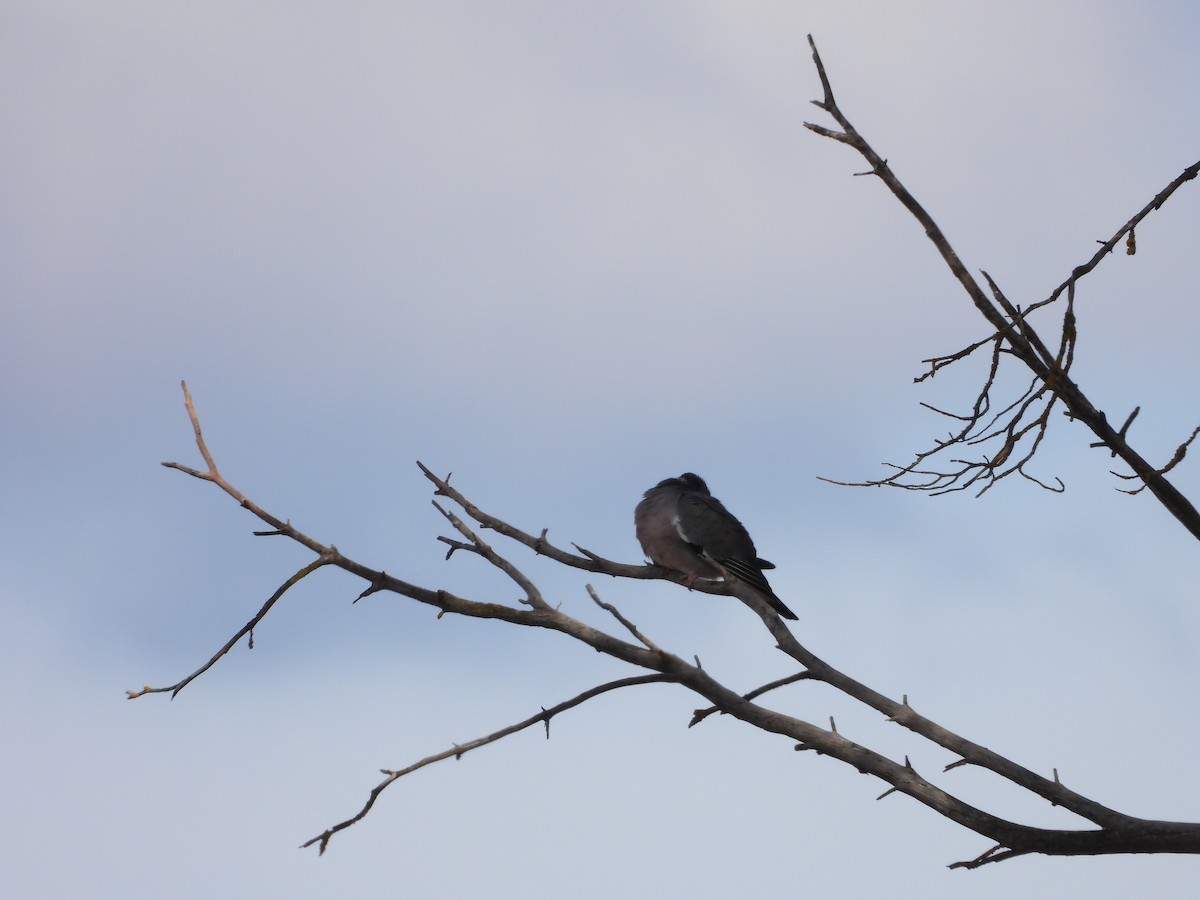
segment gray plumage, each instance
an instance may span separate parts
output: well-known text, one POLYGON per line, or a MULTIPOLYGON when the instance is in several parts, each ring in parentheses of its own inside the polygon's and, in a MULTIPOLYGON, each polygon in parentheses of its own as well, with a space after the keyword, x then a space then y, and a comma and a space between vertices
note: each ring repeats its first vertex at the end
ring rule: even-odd
POLYGON ((686 473, 678 477, 666 479, 647 491, 635 510, 635 526, 638 539, 646 555, 656 564, 682 573, 687 576, 685 584, 690 588, 697 577, 720 578, 747 585, 785 619, 798 618, 772 590, 762 570, 775 567, 770 562, 758 558, 753 542, 743 525, 710 493, 704 480, 693 473, 686 473))

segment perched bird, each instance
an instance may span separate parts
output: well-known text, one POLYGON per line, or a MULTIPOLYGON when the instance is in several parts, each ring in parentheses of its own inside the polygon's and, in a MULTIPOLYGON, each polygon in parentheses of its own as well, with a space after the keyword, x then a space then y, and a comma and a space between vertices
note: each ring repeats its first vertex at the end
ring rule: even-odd
POLYGON ((712 578, 720 577, 733 584, 741 583, 768 604, 782 617, 793 620, 798 618, 773 591, 762 570, 774 568, 773 564, 758 557, 752 540, 744 527, 709 491, 703 479, 690 471, 678 477, 665 479, 647 491, 635 510, 636 535, 645 553, 655 564, 684 573, 687 577, 684 582, 690 589, 697 577, 712 578))

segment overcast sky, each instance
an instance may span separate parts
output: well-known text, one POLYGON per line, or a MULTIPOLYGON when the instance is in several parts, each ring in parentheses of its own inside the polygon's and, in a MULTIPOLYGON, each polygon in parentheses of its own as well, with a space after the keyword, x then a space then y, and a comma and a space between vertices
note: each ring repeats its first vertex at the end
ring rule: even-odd
MULTIPOLYGON (((608 2, 234 3, 0 1, 0 417, 0 538, 3 883, 11 897, 846 897, 1185 896, 1200 876, 1195 857, 1023 858, 969 873, 945 869, 991 843, 845 767, 723 718, 686 729, 698 698, 662 685, 606 696, 556 719, 549 742, 536 728, 401 781, 321 858, 297 845, 357 810, 384 768, 396 768, 514 722, 628 670, 556 635, 455 618, 387 594, 350 604, 365 586, 342 572, 321 572, 287 595, 254 635, 177 698, 124 699, 125 689, 172 683, 204 662, 309 555, 283 540, 251 536, 260 524, 214 488, 158 466, 165 459, 200 466, 178 384, 186 377, 222 472, 257 503, 368 566, 480 599, 515 603, 514 587, 476 559, 444 559, 443 523, 414 460, 446 473, 483 508, 557 541, 636 563, 632 506, 659 479, 693 469, 751 529, 803 643, 836 667, 1026 766, 1132 815, 1200 821, 1197 544, 1151 497, 1128 497, 1082 426, 1057 418, 1035 473, 1067 483, 1061 496, 1014 479, 980 499, 833 487, 816 477, 875 478, 949 429, 919 402, 962 408, 978 382, 977 364, 914 386, 923 358, 952 352, 988 333, 916 224, 849 149, 805 131, 820 90, 804 37, 814 33, 844 110, 942 226, 971 270, 988 269, 1016 304, 1039 301, 1200 153, 1200 18, 1193 3, 608 2)), ((1148 459, 1165 461, 1197 424, 1199 185, 1188 184, 1138 230, 1138 255, 1115 254, 1080 284, 1077 380, 1113 421, 1142 405, 1130 437, 1148 459)), ((743 691, 793 671, 754 616, 734 600, 607 578, 596 587, 655 641, 743 691)), ((902 759, 967 801, 1030 824, 1076 828, 1081 822, 969 768, 940 773, 954 758, 818 685, 796 685, 771 698, 783 710, 902 759)), ((575 574, 506 548, 569 614, 611 629, 575 574)), ((1200 498, 1200 468, 1190 458, 1171 477, 1200 498)))

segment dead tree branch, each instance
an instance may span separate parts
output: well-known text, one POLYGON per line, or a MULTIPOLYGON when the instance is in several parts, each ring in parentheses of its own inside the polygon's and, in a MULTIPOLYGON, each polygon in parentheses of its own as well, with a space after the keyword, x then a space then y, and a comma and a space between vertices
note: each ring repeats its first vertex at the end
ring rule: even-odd
MULTIPOLYGON (((623 578, 676 580, 678 574, 655 565, 630 565, 609 560, 576 545, 581 555, 571 554, 548 541, 548 529, 543 529, 537 537, 481 510, 450 484, 450 474, 443 480, 418 460, 417 465, 425 476, 436 488, 435 495, 449 498, 483 529, 492 530, 533 550, 538 554, 572 568, 623 578)), ((697 579, 691 588, 707 593, 729 595, 731 590, 723 582, 697 579)))
POLYGON ((429 765, 453 757, 456 761, 469 752, 514 734, 540 722, 544 723, 547 740, 550 735, 550 722, 553 717, 604 693, 632 686, 673 681, 670 677, 662 674, 654 674, 621 679, 603 684, 590 689, 569 700, 548 709, 543 708, 541 712, 524 720, 463 744, 454 744, 451 749, 430 755, 403 769, 397 770, 380 770, 386 777, 371 792, 363 807, 353 816, 333 826, 301 845, 304 849, 317 843, 319 855, 324 853, 332 836, 364 818, 369 812, 382 792, 399 779, 429 765))
POLYGON ((243 636, 249 635, 248 648, 253 649, 253 629, 266 615, 284 593, 308 575, 322 567, 333 563, 334 559, 332 555, 323 555, 302 568, 283 583, 252 618, 237 632, 203 665, 185 678, 175 684, 163 687, 152 687, 145 685, 139 691, 126 691, 128 699, 135 699, 145 694, 169 692, 172 700, 186 686, 209 669, 235 646, 243 636))
MULTIPOLYGON (((613 616, 639 643, 630 643, 573 618, 545 600, 529 578, 478 536, 456 513, 438 507, 465 540, 443 539, 454 550, 474 551, 525 591, 524 608, 476 601, 412 584, 361 564, 309 537, 256 504, 221 477, 203 438, 192 400, 184 383, 185 404, 207 472, 172 463, 166 465, 215 484, 271 528, 270 533, 288 537, 315 553, 316 559, 287 580, 240 631, 202 667, 176 685, 127 692, 131 699, 151 693, 178 691, 208 669, 270 612, 286 590, 317 568, 331 565, 365 580, 368 586, 359 597, 385 591, 455 614, 556 631, 643 672, 589 689, 564 703, 474 741, 431 755, 401 770, 388 770, 357 813, 304 843, 324 851, 333 835, 364 819, 388 785, 417 769, 489 744, 541 721, 548 727, 551 717, 601 694, 624 687, 659 682, 679 684, 711 705, 693 714, 693 726, 715 711, 795 742, 795 748, 829 756, 888 783, 890 792, 904 793, 943 816, 994 841, 998 847, 972 860, 954 864, 969 868, 1023 854, 1082 855, 1144 852, 1200 853, 1200 824, 1147 820, 1120 813, 1064 787, 1059 780, 1042 777, 916 713, 905 696, 900 704, 843 674, 799 644, 782 620, 762 603, 749 604, 759 615, 782 651, 802 669, 744 694, 729 688, 704 669, 646 638, 630 620, 588 587, 593 600, 613 616), (778 687, 808 679, 824 682, 914 733, 954 753, 958 759, 948 770, 968 763, 985 768, 1095 826, 1076 829, 1051 829, 1012 822, 970 805, 918 773, 906 757, 901 764, 838 733, 831 718, 828 729, 753 701, 778 687)), ((581 569, 631 577, 667 577, 660 569, 609 562, 589 553, 579 558, 530 535, 479 509, 445 480, 420 466, 440 496, 449 498, 471 519, 539 553, 581 569)), ((718 585, 725 594, 739 592, 718 585)))
POLYGON ((980 495, 1002 478, 1015 472, 1047 489, 1062 491, 1062 481, 1052 486, 1025 471, 1047 431, 1051 409, 1060 402, 1069 418, 1084 423, 1098 439, 1096 446, 1106 447, 1128 465, 1133 475, 1123 477, 1140 480, 1160 502, 1194 536, 1200 539, 1200 516, 1193 504, 1164 477, 1182 455, 1163 468, 1156 468, 1129 445, 1125 432, 1113 429, 1104 412, 1094 406, 1070 375, 1076 338, 1074 291, 1079 279, 1091 272, 1122 238, 1127 236, 1127 252, 1134 252, 1133 231, 1152 211, 1159 209, 1178 188, 1200 175, 1200 160, 1187 168, 1114 234, 1088 262, 1079 266, 1049 297, 1023 310, 1008 301, 993 280, 983 272, 992 296, 971 275, 938 225, 896 176, 888 164, 859 133, 836 102, 825 67, 810 34, 808 40, 823 91, 823 99, 812 102, 836 121, 837 129, 805 122, 810 131, 853 148, 869 162, 869 174, 877 176, 920 224, 957 281, 993 330, 993 334, 955 353, 926 360, 931 368, 915 381, 922 381, 990 343, 993 347, 993 362, 971 414, 953 417, 965 422, 965 426, 916 458, 886 478, 861 482, 832 482, 860 486, 888 486, 939 493, 969 488, 981 483, 980 495), (988 408, 1001 352, 1015 357, 1033 373, 1036 384, 987 426, 980 425, 988 408), (1068 296, 1056 352, 1052 352, 1028 319, 1030 313, 1058 299, 1065 290, 1068 296), (929 469, 925 461, 958 447, 991 444, 1000 445, 992 454, 969 460, 951 459, 954 469, 929 469))

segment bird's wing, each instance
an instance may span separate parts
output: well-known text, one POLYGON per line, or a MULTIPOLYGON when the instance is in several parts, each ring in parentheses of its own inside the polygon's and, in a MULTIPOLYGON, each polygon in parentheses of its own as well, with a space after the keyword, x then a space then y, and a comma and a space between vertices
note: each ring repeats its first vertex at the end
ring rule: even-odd
POLYGON ((743 525, 716 499, 708 495, 691 492, 682 492, 677 500, 675 514, 675 526, 681 538, 717 561, 738 557, 750 560, 756 560, 756 552, 752 540, 743 525))
POLYGON ((743 525, 716 499, 709 495, 692 492, 683 492, 676 503, 675 527, 681 538, 696 549, 702 556, 710 559, 733 576, 761 593, 782 616, 795 619, 795 614, 777 597, 763 573, 763 561, 759 560, 752 540, 743 525))

